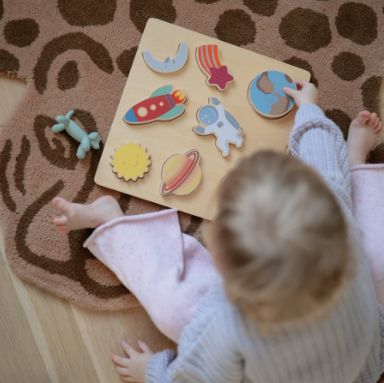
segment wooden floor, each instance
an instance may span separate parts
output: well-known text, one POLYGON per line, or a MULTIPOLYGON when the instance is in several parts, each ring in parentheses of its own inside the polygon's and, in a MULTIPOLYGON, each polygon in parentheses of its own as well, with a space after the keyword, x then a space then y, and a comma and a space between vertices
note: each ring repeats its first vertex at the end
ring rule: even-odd
MULTIPOLYGON (((110 359, 110 351, 123 355, 123 351, 119 343, 119 339, 126 339, 131 345, 136 345, 138 339, 145 341, 156 351, 175 346, 156 329, 146 313, 141 307, 127 310, 108 313, 85 309, 21 281, 10 269, 5 256, 3 236, 0 223, 0 383, 40 383, 51 382, 106 383, 123 382, 110 359)), ((22 98, 26 85, 20 81, 0 77, 0 129, 10 114, 14 105, 22 98)))

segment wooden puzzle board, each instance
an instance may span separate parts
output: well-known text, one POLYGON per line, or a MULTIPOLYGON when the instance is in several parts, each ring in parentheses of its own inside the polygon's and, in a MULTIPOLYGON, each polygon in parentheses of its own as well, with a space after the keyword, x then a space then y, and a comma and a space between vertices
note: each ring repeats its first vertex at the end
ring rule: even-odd
POLYGON ((248 87, 253 78, 263 71, 274 70, 284 72, 294 79, 310 80, 310 73, 301 69, 192 31, 155 19, 150 19, 146 26, 117 110, 95 177, 95 182, 99 185, 203 218, 211 220, 215 217, 216 207, 215 200, 216 190, 222 179, 234 166, 237 160, 258 150, 267 148, 282 151, 286 150, 289 142, 289 133, 293 129, 296 106, 283 118, 276 120, 267 119, 258 115, 249 104, 247 97, 248 87), (200 107, 207 104, 209 97, 217 97, 222 104, 237 120, 244 131, 244 142, 240 150, 230 143, 230 155, 224 159, 216 147, 214 136, 199 136, 192 131, 192 126, 197 125, 196 112, 200 107), (172 85, 175 89, 183 89, 187 92, 188 98, 185 104, 186 111, 175 120, 163 122, 158 121, 142 125, 128 125, 122 120, 125 113, 136 103, 149 97, 153 91, 164 85, 172 85), (192 194, 182 197, 174 195, 164 197, 159 194, 162 166, 169 157, 175 154, 183 154, 192 149, 198 149, 201 155, 200 165, 202 170, 202 179, 200 184, 192 194), (141 144, 151 155, 152 164, 142 180, 126 182, 112 173, 111 156, 116 148, 130 141, 141 144), (196 63, 195 50, 199 45, 218 44, 221 62, 228 67, 228 72, 234 76, 234 82, 228 85, 226 91, 222 92, 205 84, 206 77, 196 63), (170 74, 158 74, 149 69, 142 56, 143 50, 148 50, 155 58, 162 60, 167 56, 173 59, 180 42, 186 42, 188 47, 188 59, 186 64, 180 71, 170 74))

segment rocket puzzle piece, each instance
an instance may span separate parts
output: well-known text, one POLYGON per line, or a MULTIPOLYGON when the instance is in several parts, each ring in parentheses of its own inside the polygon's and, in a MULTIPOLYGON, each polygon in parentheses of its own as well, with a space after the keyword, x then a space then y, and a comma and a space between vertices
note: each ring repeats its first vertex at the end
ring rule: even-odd
POLYGON ((128 110, 124 117, 124 121, 129 124, 144 124, 158 120, 163 121, 167 121, 172 120, 180 116, 185 110, 183 103, 187 100, 187 93, 183 90, 176 90, 172 92, 173 88, 171 85, 166 85, 154 91, 148 99, 141 101, 128 110))
POLYGON ((206 84, 209 86, 216 86, 218 90, 223 91, 226 89, 226 85, 234 81, 234 77, 228 73, 228 69, 226 65, 222 65, 219 55, 219 50, 217 45, 213 44, 200 46, 196 49, 196 60, 201 70, 207 77, 206 84))

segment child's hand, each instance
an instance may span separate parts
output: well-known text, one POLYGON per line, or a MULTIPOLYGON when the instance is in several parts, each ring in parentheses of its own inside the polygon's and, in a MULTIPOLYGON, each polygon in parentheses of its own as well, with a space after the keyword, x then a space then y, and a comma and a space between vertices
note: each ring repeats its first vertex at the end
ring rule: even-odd
POLYGON ((124 381, 133 382, 145 382, 146 367, 150 359, 154 353, 150 349, 147 344, 141 341, 138 341, 139 348, 143 351, 142 353, 135 350, 123 340, 121 342, 123 348, 127 354, 128 358, 119 357, 119 356, 112 354, 111 355, 112 360, 115 362, 117 371, 118 371, 124 381))
POLYGON ((304 105, 309 103, 317 105, 318 101, 318 92, 317 88, 313 84, 303 80, 294 80, 298 90, 296 90, 286 87, 283 88, 284 92, 289 96, 293 98, 297 106, 300 107, 304 105))

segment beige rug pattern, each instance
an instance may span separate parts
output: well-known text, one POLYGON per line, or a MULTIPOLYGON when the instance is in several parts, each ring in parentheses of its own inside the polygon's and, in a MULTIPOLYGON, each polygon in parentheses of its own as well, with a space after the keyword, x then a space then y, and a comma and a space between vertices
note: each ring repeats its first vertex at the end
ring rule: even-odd
MULTIPOLYGON (((56 213, 49 202, 57 195, 79 203, 90 203, 99 196, 110 194, 116 197, 127 215, 159 210, 160 206, 99 187, 93 181, 101 151, 91 150, 83 161, 76 158, 77 143, 65 133, 55 134, 50 131, 56 116, 75 110, 74 120, 88 132, 98 131, 105 142, 142 33, 148 18, 155 17, 309 70, 313 81, 320 89, 320 103, 327 115, 338 123, 346 136, 349 122, 362 107, 379 112, 379 91, 382 79, 384 58, 384 23, 383 4, 381 0, 345 1, 293 0, 84 0, 0 0, 0 73, 27 80, 27 92, 1 131, 0 140, 0 215, 5 231, 6 254, 13 270, 23 279, 84 306, 105 310, 119 309, 138 304, 132 294, 124 288, 112 273, 81 246, 91 231, 81 230, 62 237, 57 234, 52 222, 56 213)), ((201 219, 180 213, 182 231, 201 239, 201 219)), ((371 162, 384 162, 384 144, 379 144, 371 156, 371 162)))

